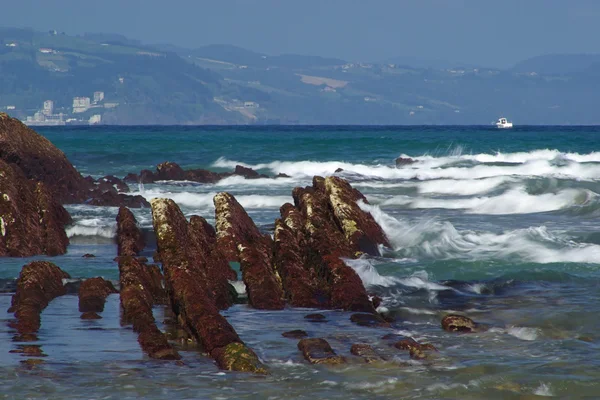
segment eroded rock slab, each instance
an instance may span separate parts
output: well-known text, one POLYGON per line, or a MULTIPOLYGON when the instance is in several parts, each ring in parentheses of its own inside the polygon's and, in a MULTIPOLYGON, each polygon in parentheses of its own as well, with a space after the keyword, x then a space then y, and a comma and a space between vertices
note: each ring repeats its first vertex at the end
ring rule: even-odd
POLYGON ((117 234, 118 256, 136 256, 144 249, 145 245, 144 237, 137 224, 137 220, 131 211, 125 207, 120 207, 116 218, 117 222, 117 234))
POLYGON ((229 261, 239 261, 242 273, 242 278, 246 286, 249 303, 252 307, 259 309, 283 309, 285 305, 282 285, 279 275, 273 266, 272 254, 273 250, 273 243, 271 237, 261 233, 243 208, 231 194, 222 191, 214 197, 217 237, 217 243, 229 261))
POLYGON ((443 329, 450 332, 472 333, 478 331, 478 324, 469 318, 461 315, 450 314, 446 316, 442 319, 441 324, 443 329))
POLYGON ((352 354, 362 358, 366 363, 370 363, 381 362, 385 360, 369 345, 365 344, 353 344, 351 347, 351 352, 352 354))
POLYGON ((21 271, 17 283, 17 289, 11 300, 11 306, 8 312, 13 312, 17 320, 14 326, 22 336, 35 334, 40 329, 40 315, 43 309, 45 309, 51 300, 59 296, 66 294, 66 290, 63 284, 63 279, 70 278, 69 274, 63 271, 53 263, 42 261, 35 261, 24 266, 21 271))
POLYGON ((8 164, 0 159, 0 256, 23 257, 41 254, 54 255, 65 254, 69 241, 65 231, 65 226, 72 221, 67 211, 53 199, 52 195, 48 192, 44 184, 31 182, 18 167, 8 164))
POLYGON ((138 341, 143 351, 147 353, 151 358, 167 360, 177 360, 181 358, 177 351, 169 344, 164 334, 157 328, 152 311, 154 300, 152 290, 153 280, 146 265, 131 256, 124 256, 119 259, 120 285, 121 289, 120 298, 124 320, 132 324, 134 331, 138 333, 138 341))
POLYGON ((106 299, 109 294, 118 293, 111 282, 99 277, 87 279, 82 282, 79 288, 79 311, 83 313, 90 312, 103 312, 106 299))
POLYGON ((215 359, 220 368, 232 370, 259 373, 265 373, 266 369, 251 350, 242 341, 235 330, 220 313, 208 290, 205 275, 200 269, 194 259, 190 259, 198 249, 186 249, 184 245, 189 237, 188 224, 180 209, 171 199, 153 199, 151 203, 154 229, 157 237, 157 245, 165 276, 165 280, 172 308, 181 326, 202 345, 206 352, 215 359))

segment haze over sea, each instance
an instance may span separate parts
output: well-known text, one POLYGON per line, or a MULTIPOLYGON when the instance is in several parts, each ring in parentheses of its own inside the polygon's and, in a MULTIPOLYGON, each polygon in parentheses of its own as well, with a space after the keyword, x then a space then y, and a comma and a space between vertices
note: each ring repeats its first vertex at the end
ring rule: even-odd
MULTIPOLYGON (((192 348, 179 348, 186 366, 147 359, 140 349, 132 329, 119 327, 119 295, 110 295, 101 321, 81 321, 77 309, 77 296, 69 295, 55 299, 43 313, 39 339, 46 357, 43 366, 30 370, 20 365, 20 355, 8 352, 16 346, 6 322, 13 316, 5 312, 10 303, 10 293, 0 294, 0 385, 5 398, 128 398, 263 399, 300 398, 322 399, 451 398, 471 399, 600 398, 600 139, 600 127, 518 127, 507 131, 489 127, 429 126, 399 127, 278 127, 64 127, 36 129, 61 149, 83 175, 122 177, 170 160, 184 167, 228 171, 241 164, 271 176, 281 173, 289 177, 247 180, 236 175, 212 184, 182 182, 130 185, 136 195, 173 198, 187 216, 201 215, 214 224, 213 195, 224 190, 233 193, 261 229, 271 233, 281 205, 290 201, 293 187, 310 185, 314 175, 343 177, 369 198, 366 207, 381 225, 393 245, 379 257, 366 257, 346 262, 357 271, 369 291, 383 298, 382 309, 396 320, 390 328, 367 328, 352 324, 346 312, 324 311, 330 322, 312 325, 303 318, 309 310, 288 308, 277 312, 256 311, 239 304, 223 313, 241 336, 272 371, 268 377, 218 371, 213 361, 192 348), (313 337, 322 337, 352 362, 342 367, 313 366, 304 361, 295 341, 281 336, 281 332, 303 328, 313 337), (381 338, 389 332, 434 344, 439 351, 432 360, 416 362, 381 338), (486 332, 464 335, 442 331, 440 321, 447 313, 461 313, 490 326, 486 332), (352 343, 369 343, 391 360, 383 365, 367 365, 353 359, 349 351, 352 343), (396 157, 411 158, 416 162, 396 167, 396 157)), ((115 236, 117 208, 73 205, 66 207, 75 221, 68 229, 71 242, 67 255, 49 258, 76 279, 101 276, 118 282, 115 236), (81 258, 88 252, 96 258, 81 258)), ((0 278, 7 292, 28 259, 0 258, 0 278)), ((143 229, 152 230, 150 209, 132 210, 143 229)), ((164 320, 164 308, 155 308, 158 324, 164 320)), ((151 258, 152 247, 143 254, 151 258)))

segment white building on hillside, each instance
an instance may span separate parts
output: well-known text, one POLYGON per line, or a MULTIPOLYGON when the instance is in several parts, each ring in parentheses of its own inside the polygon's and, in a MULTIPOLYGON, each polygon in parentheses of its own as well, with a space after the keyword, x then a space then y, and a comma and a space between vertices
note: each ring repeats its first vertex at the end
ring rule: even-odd
POLYGON ((54 110, 54 104, 52 100, 46 100, 43 104, 43 114, 47 116, 52 115, 54 110))
POLYGON ((89 97, 77 97, 73 98, 73 113, 81 113, 87 111, 90 107, 91 102, 89 97))
POLYGON ((100 102, 104 100, 104 92, 100 91, 96 91, 98 92, 94 92, 93 99, 94 103, 96 103, 100 102))

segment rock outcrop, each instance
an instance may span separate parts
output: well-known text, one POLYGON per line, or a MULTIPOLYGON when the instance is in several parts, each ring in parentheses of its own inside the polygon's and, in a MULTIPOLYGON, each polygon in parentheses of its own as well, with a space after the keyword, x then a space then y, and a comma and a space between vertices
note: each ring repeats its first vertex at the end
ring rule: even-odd
POLYGON ((79 311, 83 313, 96 313, 103 312, 106 299, 110 294, 118 293, 110 281, 105 280, 100 277, 87 279, 81 283, 78 294, 79 298, 79 311))
POLYGON ((254 352, 244 344, 234 329, 220 313, 209 288, 203 254, 201 253, 197 242, 190 230, 194 230, 201 222, 188 223, 181 211, 173 201, 168 199, 153 199, 151 203, 154 229, 157 237, 157 245, 165 276, 165 281, 172 309, 180 325, 187 331, 190 336, 198 341, 209 355, 214 358, 220 368, 230 370, 264 373, 267 371, 254 352))
POLYGON ((273 266, 273 242, 270 236, 261 233, 243 208, 231 194, 225 192, 217 194, 214 198, 217 236, 218 247, 222 248, 228 261, 239 261, 243 280, 247 289, 249 304, 253 307, 259 309, 283 309, 285 305, 283 290, 280 277, 273 266))
POLYGON ((157 165, 156 171, 143 170, 138 174, 130 173, 125 176, 123 181, 133 183, 152 183, 158 181, 188 181, 200 183, 215 183, 225 178, 236 175, 241 176, 247 179, 266 178, 270 177, 260 174, 252 169, 237 164, 233 172, 216 172, 203 169, 195 169, 185 170, 176 163, 167 161, 157 165))
POLYGON ((469 318, 461 315, 449 314, 444 317, 441 322, 442 328, 447 331, 451 332, 472 333, 478 331, 478 324, 469 318))
POLYGON ((23 124, 18 120, 4 115, 0 120, 0 159, 18 169, 30 180, 43 183, 50 194, 50 197, 60 204, 73 203, 86 203, 94 205, 113 206, 126 205, 130 207, 150 206, 141 196, 129 196, 118 192, 117 190, 128 191, 125 184, 117 178, 111 177, 105 177, 95 181, 91 178, 84 178, 68 160, 64 154, 48 140, 23 124))
POLYGON ((65 254, 69 241, 65 231, 65 225, 71 222, 71 217, 61 205, 56 202, 43 183, 36 183, 28 180, 21 170, 14 165, 10 165, 0 159, 0 256, 22 257, 43 254, 51 256, 65 254))
POLYGON ((370 345, 364 344, 353 344, 351 347, 351 353, 363 359, 365 363, 383 362, 384 360, 370 345))
POLYGON ((30 335, 34 336, 40 327, 40 315, 44 308, 46 308, 50 301, 59 296, 66 294, 66 289, 63 284, 63 279, 67 279, 71 276, 52 263, 43 261, 36 261, 28 264, 23 267, 18 278, 16 293, 12 296, 11 306, 8 312, 13 312, 17 320, 13 327, 16 328, 21 336, 30 335))
POLYGON ((153 293, 154 280, 145 264, 130 256, 121 256, 119 261, 120 285, 121 289, 120 296, 124 322, 132 324, 134 331, 138 333, 138 341, 143 351, 147 353, 151 358, 166 360, 177 360, 181 358, 177 351, 169 344, 165 336, 156 325, 152 310, 155 301, 153 293))
POLYGON ((116 218, 117 222, 117 242, 118 256, 136 256, 144 249, 145 245, 144 238, 137 224, 137 220, 131 211, 125 207, 120 207, 116 218))

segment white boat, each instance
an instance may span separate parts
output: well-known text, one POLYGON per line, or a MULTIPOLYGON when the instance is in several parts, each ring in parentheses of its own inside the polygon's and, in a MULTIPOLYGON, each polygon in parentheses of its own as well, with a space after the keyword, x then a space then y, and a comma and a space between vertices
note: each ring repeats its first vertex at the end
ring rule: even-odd
POLYGON ((502 117, 501 119, 500 117, 496 123, 497 128, 505 129, 506 128, 511 128, 513 127, 513 123, 508 121, 506 118, 502 117))

